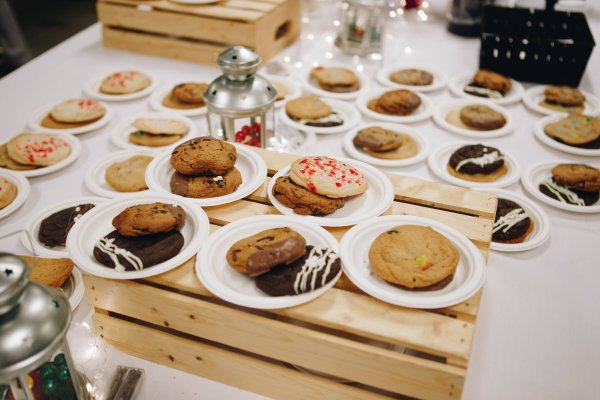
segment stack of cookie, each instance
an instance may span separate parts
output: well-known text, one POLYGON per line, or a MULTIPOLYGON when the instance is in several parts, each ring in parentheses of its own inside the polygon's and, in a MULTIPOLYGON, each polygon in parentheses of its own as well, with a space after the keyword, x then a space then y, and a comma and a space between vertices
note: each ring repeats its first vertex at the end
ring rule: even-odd
POLYGON ((333 280, 340 273, 341 263, 339 257, 330 249, 307 245, 305 238, 295 231, 287 227, 266 230, 241 240, 233 244, 228 251, 226 256, 228 264, 237 271, 256 279, 256 284, 259 289, 271 296, 297 295, 318 289, 333 280))
POLYGON ((205 83, 200 83, 189 82, 183 83, 174 86, 170 93, 166 95, 162 102, 163 105, 170 108, 179 109, 193 109, 206 106, 204 99, 204 93, 208 85, 205 83))
POLYGON ((539 184, 539 190, 546 195, 563 203, 579 206, 590 206, 598 202, 600 195, 600 169, 582 164, 559 164, 552 169, 552 177, 539 184))
POLYGON ((411 115, 421 104, 421 99, 417 94, 409 90, 397 90, 385 92, 378 98, 373 99, 368 102, 367 107, 371 110, 381 114, 401 116, 411 115))
POLYGON ((234 166, 237 159, 237 152, 235 146, 225 141, 209 137, 198 137, 185 142, 179 145, 173 150, 170 161, 172 166, 175 170, 170 181, 171 192, 180 196, 196 198, 206 198, 223 196, 234 192, 242 182, 241 173, 234 166))
POLYGON ((318 85, 323 90, 331 92, 342 93, 353 92, 360 89, 360 82, 354 72, 346 68, 334 67, 324 67, 320 66, 312 69, 310 76, 318 85))
POLYGON ((500 99, 506 96, 510 91, 512 87, 512 82, 508 77, 490 70, 482 69, 479 69, 473 77, 473 81, 464 87, 464 92, 475 96, 493 99, 500 99))
POLYGON ((582 112, 585 106, 585 96, 576 88, 568 86, 550 86, 545 89, 544 94, 545 98, 538 104, 541 106, 549 109, 563 112, 566 110, 573 112, 577 111, 582 112))
POLYGON ((37 133, 21 133, 0 146, 0 167, 15 170, 30 170, 53 165, 67 158, 71 152, 71 147, 69 143, 56 135, 37 133))
POLYGON ((186 124, 178 120, 173 119, 151 118, 137 118, 132 125, 136 129, 129 134, 129 141, 135 144, 144 146, 155 147, 167 146, 180 140, 186 135, 189 129, 186 124))
POLYGON ((184 245, 184 238, 179 230, 185 225, 186 214, 182 207, 158 202, 156 203, 131 206, 124 210, 113 219, 112 224, 115 230, 96 242, 93 252, 94 258, 100 263, 119 272, 141 270, 166 261, 178 254, 184 245))
POLYGON ((480 144, 462 146, 456 150, 450 157, 447 169, 450 174, 461 179, 477 182, 492 182, 509 172, 504 161, 504 156, 498 149, 480 144))
POLYGON ((307 157, 294 161, 291 166, 289 176, 283 176, 278 178, 273 186, 272 191, 273 196, 285 206, 291 208, 296 214, 305 215, 328 215, 343 207, 348 198, 362 194, 368 189, 368 183, 360 172, 353 167, 345 163, 329 157, 319 156, 315 157, 307 157))
POLYGON ((341 116, 333 111, 329 105, 315 96, 303 96, 287 102, 285 106, 285 110, 290 119, 300 124, 315 127, 330 127, 342 125, 344 122, 341 116))
POLYGON ((419 151, 418 146, 414 139, 409 135, 376 126, 361 129, 353 139, 353 144, 359 149, 376 158, 396 160, 414 157, 419 151))
POLYGON ((88 125, 97 121, 105 115, 106 110, 98 101, 87 99, 69 99, 58 104, 53 107, 49 114, 44 117, 40 123, 44 127, 54 129, 68 129, 88 125))

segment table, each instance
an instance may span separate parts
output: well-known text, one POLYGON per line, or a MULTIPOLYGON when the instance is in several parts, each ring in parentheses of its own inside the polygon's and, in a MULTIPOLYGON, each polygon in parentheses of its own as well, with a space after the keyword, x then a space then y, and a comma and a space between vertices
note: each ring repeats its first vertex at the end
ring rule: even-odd
MULTIPOLYGON (((600 214, 584 215, 565 212, 541 204, 552 224, 551 240, 537 249, 516 254, 491 252, 478 325, 463 399, 600 399, 600 319, 597 283, 600 279, 595 247, 600 243, 600 214)), ((101 44, 100 27, 96 24, 66 41, 0 80, 0 117, 3 141, 23 130, 30 113, 41 105, 82 95, 82 84, 94 75, 123 67, 133 66, 151 71, 165 81, 192 79, 209 81, 219 75, 217 68, 105 49, 101 44)), ((334 27, 331 23, 331 8, 324 2, 324 18, 317 13, 304 20, 306 29, 300 42, 283 52, 279 59, 293 71, 297 70, 295 63, 325 62, 332 59, 340 63, 353 64, 371 77, 379 64, 402 60, 432 63, 444 69, 448 75, 477 69, 478 39, 458 38, 447 33, 444 26, 442 1, 433 1, 425 24, 415 16, 395 22, 391 37, 387 38, 384 60, 372 60, 339 55, 332 44, 334 27)), ((31 193, 25 204, 16 212, 0 222, 1 235, 20 229, 37 209, 77 196, 92 194, 83 186, 83 177, 97 157, 118 149, 109 142, 108 136, 120 119, 131 113, 148 110, 147 99, 136 101, 110 104, 117 116, 108 127, 80 136, 83 148, 81 156, 75 163, 57 173, 31 179, 31 193)), ((123 364, 145 368, 146 376, 141 398, 200 399, 260 399, 264 397, 119 353, 108 348, 109 365, 123 364)), ((507 108, 516 121, 516 131, 509 136, 488 140, 514 156, 524 167, 542 160, 556 158, 591 163, 599 160, 564 154, 547 147, 534 138, 531 127, 540 116, 529 111, 520 103, 507 108)), ((440 129, 430 120, 412 125, 426 135, 434 148, 444 143, 465 139, 440 129)), ((592 55, 580 87, 600 96, 600 54, 597 49, 592 55)), ((318 137, 318 147, 311 150, 342 156, 341 135, 318 137)), ((391 172, 412 174, 436 181, 423 161, 415 166, 385 170, 391 172)), ((0 249, 22 254, 27 253, 16 235, 0 240, 0 249)), ((587 15, 596 37, 600 39, 600 4, 593 4, 587 15)), ((74 321, 87 324, 92 312, 85 299, 74 314, 74 321)), ((451 97, 447 89, 431 94, 435 103, 451 97)), ((88 351, 84 342, 78 340, 74 353, 88 351)), ((524 193, 519 183, 508 188, 518 193, 524 193)), ((204 120, 197 120, 203 130, 204 120)))

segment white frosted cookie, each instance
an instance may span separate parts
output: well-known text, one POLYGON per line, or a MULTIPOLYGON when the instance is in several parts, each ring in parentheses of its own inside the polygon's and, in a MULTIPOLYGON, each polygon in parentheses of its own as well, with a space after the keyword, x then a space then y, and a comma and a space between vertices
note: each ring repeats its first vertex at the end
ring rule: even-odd
POLYGON ((172 119, 144 118, 139 118, 134 121, 133 126, 140 131, 150 134, 159 135, 171 134, 174 135, 183 135, 188 132, 188 128, 186 124, 180 121, 172 119))
POLYGON ((49 166, 57 163, 68 157, 71 151, 71 147, 69 143, 62 139, 57 135, 37 133, 21 133, 10 140, 7 144, 7 149, 9 157, 21 164, 40 166, 49 166))
POLYGON ((17 193, 17 187, 11 182, 5 178, 0 176, 0 210, 6 207, 13 202, 16 197, 17 193))
POLYGON ((51 117, 60 122, 71 123, 85 122, 95 120, 102 117, 106 111, 104 107, 97 101, 89 99, 69 99, 54 106, 50 112, 51 117))
POLYGON ((100 86, 100 92, 108 94, 127 94, 137 92, 142 90, 151 85, 151 81, 150 78, 142 72, 131 70, 125 70, 123 71, 118 71, 106 77, 102 82, 100 86))
POLYGON ((289 176, 293 182, 308 189, 313 192, 332 198, 342 198, 363 193, 367 190, 368 184, 363 175, 356 169, 350 165, 332 158, 323 156, 318 156, 314 157, 305 157, 297 160, 292 163, 289 176))

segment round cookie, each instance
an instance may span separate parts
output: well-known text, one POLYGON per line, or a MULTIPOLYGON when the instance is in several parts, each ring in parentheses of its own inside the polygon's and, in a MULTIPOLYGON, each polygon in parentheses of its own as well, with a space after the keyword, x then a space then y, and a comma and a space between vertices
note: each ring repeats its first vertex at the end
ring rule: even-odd
POLYGON ((561 202, 578 206, 589 206, 594 204, 600 199, 600 192, 596 191, 597 192, 584 191, 570 188, 558 183, 554 179, 550 178, 539 184, 539 188, 540 192, 551 198, 552 198, 561 202))
POLYGON ((478 86, 488 89, 497 91, 503 94, 507 93, 511 90, 512 84, 510 79, 498 73, 485 69, 478 70, 473 79, 474 83, 478 86))
POLYGON ((456 150, 450 157, 448 165, 448 173, 461 179, 478 182, 491 182, 506 174, 508 170, 505 165, 503 155, 498 149, 480 144, 464 146, 456 150))
POLYGON ((172 90, 172 96, 179 101, 186 104, 195 104, 197 105, 204 104, 204 93, 207 89, 208 85, 204 83, 183 83, 175 86, 172 90))
POLYGON ((376 275, 388 282, 410 288, 421 288, 433 285, 445 279, 454 274, 459 260, 459 253, 453 244, 445 237, 430 227, 411 225, 404 225, 392 228, 378 236, 374 241, 369 250, 369 260, 371 268, 376 275))
POLYGON ((200 175, 221 175, 232 169, 237 159, 237 152, 235 146, 225 141, 209 137, 199 137, 187 141, 177 146, 173 151, 171 157, 171 164, 176 171, 182 174, 195 176, 200 175))
POLYGON ((3 209, 12 203, 16 197, 18 191, 16 186, 12 182, 5 178, 0 176, 0 210, 3 209))
POLYGON ((338 209, 344 206, 344 199, 335 199, 317 194, 301 186, 296 184, 288 177, 278 177, 272 189, 272 193, 277 200, 287 207, 292 209, 296 214, 303 215, 308 215, 321 216, 330 214, 334 212, 338 209))
MULTIPOLYGON (((284 249, 285 253, 278 256, 280 263, 286 263, 291 262, 303 256, 306 243, 305 239, 297 232, 287 227, 264 230, 251 236, 242 239, 234 243, 228 250, 226 256, 227 262, 232 268, 241 273, 249 274, 249 260, 265 249, 272 246, 279 248, 283 243, 287 243, 284 249)), ((250 268, 254 273, 256 268, 250 268)))
POLYGON ((403 69, 394 72, 390 74, 389 79, 393 82, 400 84, 414 86, 420 86, 431 85, 433 82, 433 75, 426 71, 418 69, 403 69))
POLYGON ((578 113, 574 113, 557 121, 549 124, 544 127, 545 134, 566 144, 575 146, 588 144, 600 138, 600 118, 599 118, 578 113))
POLYGON ((187 176, 174 171, 170 181, 171 193, 178 195, 193 198, 208 198, 224 196, 229 194, 235 192, 242 182, 242 177, 240 173, 236 168, 232 168, 223 175, 211 176, 187 176))
POLYGON ((353 139, 353 144, 357 147, 365 150, 369 150, 375 152, 385 152, 396 149, 402 145, 402 136, 396 132, 376 126, 360 130, 353 139))
POLYGON ((292 118, 297 120, 306 119, 317 119, 325 117, 332 113, 332 108, 316 96, 303 96, 287 102, 285 106, 286 113, 292 118))
POLYGON ((183 138, 183 135, 169 134, 151 134, 139 131, 135 131, 130 133, 128 138, 130 142, 141 146, 156 147, 160 147, 175 143, 183 138))
POLYGON ((132 271, 138 271, 166 261, 177 255, 183 247, 184 243, 184 236, 177 230, 151 235, 138 237, 129 237, 121 235, 118 231, 114 231, 97 241, 93 250, 94 258, 100 263, 119 272, 132 271))
POLYGON ((151 82, 149 77, 141 72, 132 70, 125 70, 116 72, 108 76, 102 81, 99 89, 101 93, 110 94, 117 94, 115 95, 134 93, 142 90, 150 86, 151 82))
POLYGON ((336 253, 329 249, 325 248, 317 248, 310 245, 305 247, 304 255, 299 259, 289 264, 276 267, 256 278, 256 284, 259 289, 271 296, 279 296, 296 295, 316 290, 326 285, 335 278, 339 274, 341 267, 341 262, 336 253))
POLYGON ((186 214, 182 207, 163 203, 155 202, 155 203, 130 206, 113 218, 112 224, 121 235, 130 237, 150 235, 162 232, 167 232, 176 229, 180 229, 185 225, 186 214))
POLYGON ((67 123, 73 123, 90 122, 99 119, 106 113, 106 109, 97 101, 88 99, 69 99, 54 106, 50 112, 50 116, 57 121, 67 123))
POLYGON ((71 207, 61 210, 45 218, 40 224, 38 235, 39 241, 45 246, 51 248, 58 246, 65 246, 67 235, 72 227, 79 218, 93 208, 94 208, 95 204, 86 203, 71 207))
POLYGON ((524 241, 531 231, 533 227, 533 222, 524 209, 518 204, 510 200, 502 198, 498 198, 498 202, 492 234, 492 240, 496 242, 507 243, 520 243, 524 241))
POLYGON ((332 158, 323 156, 317 156, 313 157, 305 157, 294 161, 291 165, 289 175, 290 179, 295 183, 310 190, 312 192, 333 198, 343 198, 364 193, 368 188, 368 183, 360 172, 350 165, 332 158))
POLYGON ((315 79, 316 79, 321 89, 332 92, 343 93, 352 92, 360 89, 360 83, 355 73, 349 69, 336 67, 316 67, 311 71, 310 76, 315 79))
POLYGON ((368 150, 369 149, 365 150, 366 153, 374 157, 382 159, 394 160, 398 160, 413 157, 417 155, 419 151, 419 147, 415 141, 411 136, 404 134, 399 134, 403 143, 397 148, 393 150, 380 152, 368 150))
POLYGON ((145 172, 149 164, 154 158, 150 156, 136 155, 124 161, 112 164, 105 170, 105 178, 107 182, 111 187, 120 192, 135 192, 148 189, 145 179, 145 172))
POLYGON ((379 99, 371 100, 368 105, 368 108, 380 113, 403 116, 408 115, 415 111, 421 105, 421 99, 417 94, 409 90, 405 90, 397 90, 385 92, 379 99))
POLYGON ((71 147, 68 142, 55 135, 39 133, 22 133, 10 139, 7 145, 8 156, 18 163, 27 165, 42 166, 49 166, 57 163, 68 157, 71 151, 71 147))
POLYGON ((550 86, 545 89, 544 93, 545 97, 545 101, 552 104, 556 104, 569 107, 573 107, 582 106, 585 101, 585 96, 576 88, 571 87, 567 86, 550 86))
POLYGON ((21 164, 17 162, 10 157, 8 153, 8 147, 6 143, 0 145, 0 168, 6 168, 12 170, 30 170, 38 168, 37 166, 21 164))
POLYGON ((506 123, 505 117, 500 113, 485 105, 476 104, 462 107, 460 110, 459 115, 461 121, 470 128, 487 131, 488 130, 494 130, 503 127, 506 123))
POLYGON ((584 191, 595 192, 600 191, 600 171, 599 169, 582 164, 559 164, 552 169, 552 176, 556 182, 569 188, 584 191))

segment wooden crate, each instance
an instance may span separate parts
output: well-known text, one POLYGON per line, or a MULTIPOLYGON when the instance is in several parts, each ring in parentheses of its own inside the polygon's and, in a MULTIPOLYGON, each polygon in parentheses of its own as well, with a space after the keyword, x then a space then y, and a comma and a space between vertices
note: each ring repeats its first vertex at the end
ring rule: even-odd
MULTIPOLYGON (((133 281, 115 281, 89 276, 84 279, 89 302, 95 307, 94 323, 98 333, 111 344, 129 354, 274 398, 291 399, 377 399, 406 396, 431 399, 460 399, 469 361, 481 293, 456 306, 435 310, 408 309, 381 302, 361 292, 343 275, 336 286, 314 301, 295 307, 280 310, 260 311, 231 305, 216 298, 201 285, 194 272, 195 257, 176 269, 155 277, 133 281), (323 373, 319 375, 300 371, 289 364, 323 373)), ((466 234, 487 258, 497 199, 493 195, 397 175, 390 175, 397 197, 387 213, 425 216, 445 223, 466 234)), ((262 186, 246 199, 225 205, 206 208, 213 231, 230 222, 252 215, 278 214, 266 196, 268 177, 262 186)), ((270 176, 298 157, 255 149, 267 162, 270 176)), ((348 228, 330 228, 339 240, 348 228)))
POLYGON ((225 0, 218 3, 203 5, 187 5, 174 3, 167 0, 97 0, 97 12, 99 21, 103 23, 103 43, 107 47, 209 64, 214 63, 218 54, 232 45, 244 45, 253 49, 266 61, 290 44, 298 37, 300 30, 300 0, 225 0))

